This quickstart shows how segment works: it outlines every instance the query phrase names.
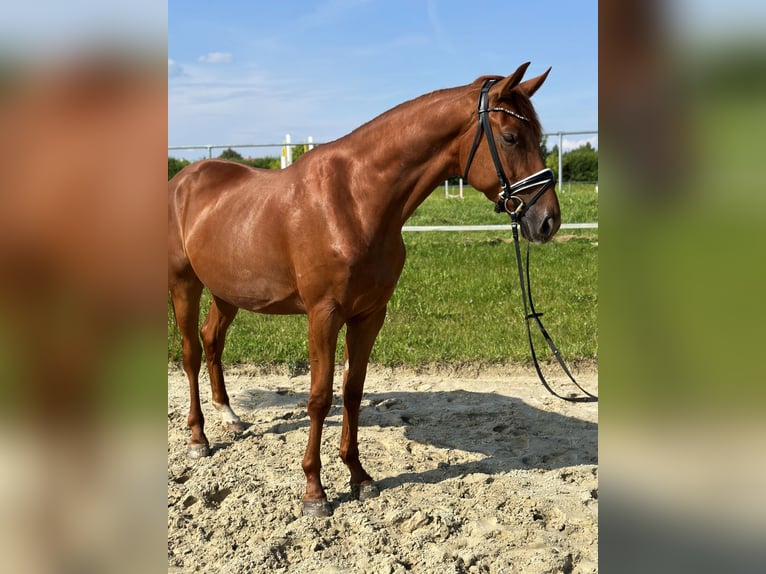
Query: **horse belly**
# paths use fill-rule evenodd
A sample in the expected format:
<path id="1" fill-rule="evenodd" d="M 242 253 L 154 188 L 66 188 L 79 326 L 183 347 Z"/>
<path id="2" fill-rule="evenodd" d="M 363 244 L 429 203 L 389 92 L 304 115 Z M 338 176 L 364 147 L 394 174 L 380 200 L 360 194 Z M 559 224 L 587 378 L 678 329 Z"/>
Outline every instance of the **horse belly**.
<path id="1" fill-rule="evenodd" d="M 255 312 L 267 314 L 279 314 L 283 315 L 292 314 L 306 314 L 306 309 L 301 300 L 296 294 L 292 294 L 281 297 L 264 297 L 262 293 L 255 296 L 239 295 L 218 296 L 222 299 L 240 308 Z"/>
<path id="2" fill-rule="evenodd" d="M 241 240 L 246 235 L 240 235 L 233 239 L 220 233 L 212 239 L 208 234 L 205 244 L 199 244 L 195 241 L 187 243 L 187 253 L 195 273 L 205 286 L 216 296 L 240 308 L 256 312 L 282 314 L 296 314 L 305 313 L 305 307 L 297 291 L 291 266 L 272 249 L 264 248 L 270 241 Z"/>
<path id="3" fill-rule="evenodd" d="M 305 313 L 305 307 L 289 274 L 275 267 L 265 268 L 253 265 L 246 266 L 229 266 L 220 269 L 209 277 L 199 277 L 209 290 L 218 297 L 240 308 L 256 312 L 279 314 L 298 314 Z"/>

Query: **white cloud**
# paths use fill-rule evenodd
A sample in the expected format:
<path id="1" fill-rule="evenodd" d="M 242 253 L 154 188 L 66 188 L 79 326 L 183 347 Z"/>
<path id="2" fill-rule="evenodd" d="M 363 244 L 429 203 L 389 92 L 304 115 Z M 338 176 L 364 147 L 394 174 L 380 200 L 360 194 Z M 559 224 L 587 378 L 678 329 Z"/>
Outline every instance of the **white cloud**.
<path id="1" fill-rule="evenodd" d="M 231 63 L 233 54 L 224 52 L 212 52 L 198 58 L 198 61 L 202 63 L 213 64 Z"/>
<path id="2" fill-rule="evenodd" d="M 168 77 L 180 77 L 185 75 L 185 72 L 182 66 L 173 60 L 168 58 Z"/>

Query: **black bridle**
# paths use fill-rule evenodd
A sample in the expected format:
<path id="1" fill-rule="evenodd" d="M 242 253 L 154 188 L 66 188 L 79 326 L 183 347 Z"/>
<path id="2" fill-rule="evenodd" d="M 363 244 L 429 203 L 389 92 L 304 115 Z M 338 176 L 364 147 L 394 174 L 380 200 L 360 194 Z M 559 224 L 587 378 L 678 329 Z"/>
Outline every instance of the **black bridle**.
<path id="1" fill-rule="evenodd" d="M 527 122 L 528 118 L 507 108 L 501 107 L 489 107 L 489 90 L 496 83 L 498 79 L 487 79 L 481 89 L 478 106 L 478 126 L 471 150 L 470 150 L 463 178 L 466 181 L 476 151 L 483 135 L 485 135 L 501 188 L 501 192 L 494 210 L 499 213 L 506 212 L 514 219 L 521 219 L 528 210 L 554 182 L 555 178 L 553 171 L 547 168 L 533 174 L 511 185 L 506 176 L 495 143 L 489 119 L 489 112 L 502 112 Z M 525 202 L 520 195 L 540 187 L 532 198 Z M 512 200 L 519 203 L 515 208 L 509 208 L 508 203 Z"/>
<path id="2" fill-rule="evenodd" d="M 554 182 L 554 175 L 551 169 L 544 169 L 510 185 L 506 177 L 499 157 L 489 121 L 489 113 L 497 111 L 511 115 L 523 121 L 530 121 L 525 117 L 507 108 L 499 107 L 490 108 L 488 104 L 488 92 L 497 79 L 487 79 L 481 89 L 478 106 L 479 122 L 475 138 L 470 151 L 463 178 L 467 181 L 468 172 L 483 134 L 485 135 L 501 188 L 501 192 L 495 206 L 495 211 L 508 213 L 512 222 L 512 230 L 529 344 L 534 366 L 540 381 L 551 394 L 561 399 L 571 402 L 593 402 L 598 400 L 597 396 L 590 393 L 581 387 L 574 378 L 544 326 L 541 320 L 543 314 L 536 311 L 533 303 L 529 273 L 529 242 L 526 253 L 526 281 L 520 246 L 518 228 L 519 222 L 529 209 Z M 548 346 L 562 369 L 572 383 L 587 396 L 582 397 L 561 395 L 554 391 L 546 380 L 541 370 L 535 350 L 531 333 L 530 320 L 535 320 Z M 534 188 L 540 188 L 526 203 L 519 195 L 534 192 Z M 519 203 L 514 207 L 508 205 L 512 200 Z"/>

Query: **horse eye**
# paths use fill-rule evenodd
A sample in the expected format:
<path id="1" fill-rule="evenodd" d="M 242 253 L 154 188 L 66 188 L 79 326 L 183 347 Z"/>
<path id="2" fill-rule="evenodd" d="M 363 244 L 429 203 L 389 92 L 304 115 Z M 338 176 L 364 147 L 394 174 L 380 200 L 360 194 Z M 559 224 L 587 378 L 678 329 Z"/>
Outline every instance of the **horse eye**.
<path id="1" fill-rule="evenodd" d="M 511 133 L 504 133 L 502 136 L 505 142 L 509 144 L 513 145 L 517 143 L 517 139 L 515 134 Z"/>

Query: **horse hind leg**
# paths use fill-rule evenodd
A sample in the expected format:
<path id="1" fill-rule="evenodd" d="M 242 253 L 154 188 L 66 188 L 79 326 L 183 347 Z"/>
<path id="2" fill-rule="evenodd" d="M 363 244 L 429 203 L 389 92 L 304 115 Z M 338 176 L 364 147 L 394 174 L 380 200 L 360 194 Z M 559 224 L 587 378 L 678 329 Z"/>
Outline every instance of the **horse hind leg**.
<path id="1" fill-rule="evenodd" d="M 229 398 L 225 386 L 222 364 L 222 355 L 224 348 L 226 332 L 237 314 L 238 308 L 218 298 L 214 297 L 207 317 L 200 332 L 210 377 L 214 408 L 219 412 L 224 428 L 229 431 L 238 434 L 245 430 L 246 426 L 231 408 Z"/>
<path id="2" fill-rule="evenodd" d="M 209 442 L 204 432 L 204 419 L 201 408 L 199 390 L 199 373 L 201 365 L 202 348 L 198 336 L 199 303 L 203 287 L 198 279 L 190 274 L 180 277 L 175 277 L 170 286 L 171 295 L 175 316 L 182 338 L 182 363 L 189 382 L 190 390 L 190 406 L 187 423 L 192 435 L 188 445 L 187 455 L 194 459 L 210 455 Z"/>

